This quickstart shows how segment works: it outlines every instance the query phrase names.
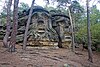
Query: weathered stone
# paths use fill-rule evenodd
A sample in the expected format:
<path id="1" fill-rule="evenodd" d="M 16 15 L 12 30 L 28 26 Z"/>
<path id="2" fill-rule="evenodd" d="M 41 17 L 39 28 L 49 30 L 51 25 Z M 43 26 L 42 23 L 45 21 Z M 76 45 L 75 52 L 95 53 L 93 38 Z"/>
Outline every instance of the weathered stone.
<path id="1" fill-rule="evenodd" d="M 28 33 L 28 40 L 27 38 L 28 42 L 27 45 L 38 46 L 40 47 L 47 46 L 57 47 L 58 45 L 59 37 L 61 38 L 62 44 L 63 47 L 67 47 L 69 48 L 71 44 L 71 37 L 70 28 L 70 24 L 69 17 L 65 15 L 63 15 L 60 11 L 60 15 L 59 12 L 55 14 L 50 14 L 48 11 L 41 7 L 35 7 L 33 10 L 32 14 L 31 21 Z M 25 29 L 27 22 L 26 24 L 28 17 L 28 16 L 30 9 L 27 11 L 25 11 L 26 13 L 24 16 L 22 12 L 22 17 L 21 15 L 19 16 L 18 25 L 18 31 L 17 36 L 16 40 L 17 38 L 17 43 L 19 43 L 23 42 L 24 35 L 25 31 Z M 4 30 L 0 32 L 0 35 L 4 34 L 5 32 Z"/>

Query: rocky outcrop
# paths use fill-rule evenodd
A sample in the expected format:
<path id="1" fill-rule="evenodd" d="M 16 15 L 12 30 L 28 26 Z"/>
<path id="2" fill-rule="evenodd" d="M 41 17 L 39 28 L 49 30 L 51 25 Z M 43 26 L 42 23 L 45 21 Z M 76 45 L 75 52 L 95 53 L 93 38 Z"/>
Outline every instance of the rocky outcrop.
<path id="1" fill-rule="evenodd" d="M 34 7 L 32 14 L 31 21 L 28 33 L 28 41 L 27 45 L 40 46 L 56 46 L 54 45 L 58 46 L 58 45 L 61 40 L 62 47 L 69 47 L 69 46 L 71 43 L 70 23 L 69 19 L 71 19 L 67 16 L 62 14 L 50 14 L 50 12 L 49 12 L 43 8 L 41 7 Z M 25 11 L 23 11 L 20 15 L 19 13 L 18 28 L 17 39 L 17 43 L 19 43 L 23 42 L 23 38 L 25 37 L 23 37 L 25 30 L 26 24 L 28 17 L 28 16 L 30 9 Z M 4 33 L 2 34 L 0 31 L 0 35 L 3 35 L 4 35 L 5 31 L 1 31 Z"/>

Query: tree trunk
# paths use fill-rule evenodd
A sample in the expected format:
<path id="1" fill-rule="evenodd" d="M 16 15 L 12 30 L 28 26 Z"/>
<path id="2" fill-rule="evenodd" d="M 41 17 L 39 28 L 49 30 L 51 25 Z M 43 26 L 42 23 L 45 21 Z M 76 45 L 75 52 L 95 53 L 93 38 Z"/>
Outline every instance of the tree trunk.
<path id="1" fill-rule="evenodd" d="M 13 26 L 12 30 L 11 37 L 9 45 L 9 51 L 11 52 L 15 52 L 15 48 L 16 40 L 17 29 L 18 23 L 18 6 L 19 0 L 14 0 L 14 4 L 13 17 Z"/>
<path id="2" fill-rule="evenodd" d="M 27 36 L 30 23 L 32 14 L 34 3 L 35 0 L 33 0 L 31 6 L 28 19 L 27 22 L 26 28 L 24 36 L 23 47 L 24 51 L 26 48 L 27 40 Z"/>
<path id="3" fill-rule="evenodd" d="M 75 52 L 75 48 L 74 37 L 73 25 L 72 20 L 70 9 L 68 6 L 69 15 L 71 24 L 71 28 L 72 38 L 72 51 Z"/>
<path id="4" fill-rule="evenodd" d="M 59 42 L 58 40 L 58 46 L 59 48 L 63 48 L 62 44 L 62 40 L 59 34 L 58 33 L 58 38 Z"/>
<path id="5" fill-rule="evenodd" d="M 58 37 L 58 47 L 60 48 L 64 47 L 62 45 L 62 39 L 60 33 L 61 35 L 61 31 L 59 25 L 57 30 L 56 30 Z"/>
<path id="6" fill-rule="evenodd" d="M 11 23 L 11 17 L 10 19 L 11 15 L 11 10 L 12 0 L 9 0 L 8 4 L 7 5 L 7 18 L 6 29 L 6 33 L 3 40 L 4 47 L 8 47 L 8 41 L 10 33 Z"/>
<path id="7" fill-rule="evenodd" d="M 87 0 L 87 33 L 88 37 L 87 35 L 88 39 L 88 60 L 91 62 L 93 62 L 92 54 L 91 43 L 91 38 L 90 25 L 90 21 L 89 8 L 89 0 Z"/>

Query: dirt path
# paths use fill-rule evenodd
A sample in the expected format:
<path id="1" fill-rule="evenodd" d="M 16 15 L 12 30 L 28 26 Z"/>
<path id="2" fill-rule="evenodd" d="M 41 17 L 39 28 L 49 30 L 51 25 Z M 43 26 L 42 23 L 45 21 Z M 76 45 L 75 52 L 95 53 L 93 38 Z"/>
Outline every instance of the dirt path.
<path id="1" fill-rule="evenodd" d="M 65 67 L 63 66 L 68 64 L 70 67 L 100 67 L 100 53 L 93 53 L 96 55 L 92 56 L 96 59 L 94 59 L 94 63 L 89 63 L 87 60 L 87 51 L 78 51 L 77 49 L 76 53 L 71 52 L 71 50 L 65 49 L 43 49 L 27 48 L 26 52 L 25 50 L 24 52 L 21 48 L 17 47 L 17 51 L 13 53 L 10 53 L 4 50 L 7 50 L 1 46 L 0 49 L 0 67 Z"/>

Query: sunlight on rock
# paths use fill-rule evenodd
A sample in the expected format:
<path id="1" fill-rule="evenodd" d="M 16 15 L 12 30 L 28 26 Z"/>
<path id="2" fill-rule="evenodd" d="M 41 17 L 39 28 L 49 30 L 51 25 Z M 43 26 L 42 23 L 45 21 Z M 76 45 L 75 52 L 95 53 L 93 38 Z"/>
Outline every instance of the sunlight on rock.
<path id="1" fill-rule="evenodd" d="M 71 67 L 67 64 L 64 64 L 64 67 Z"/>

